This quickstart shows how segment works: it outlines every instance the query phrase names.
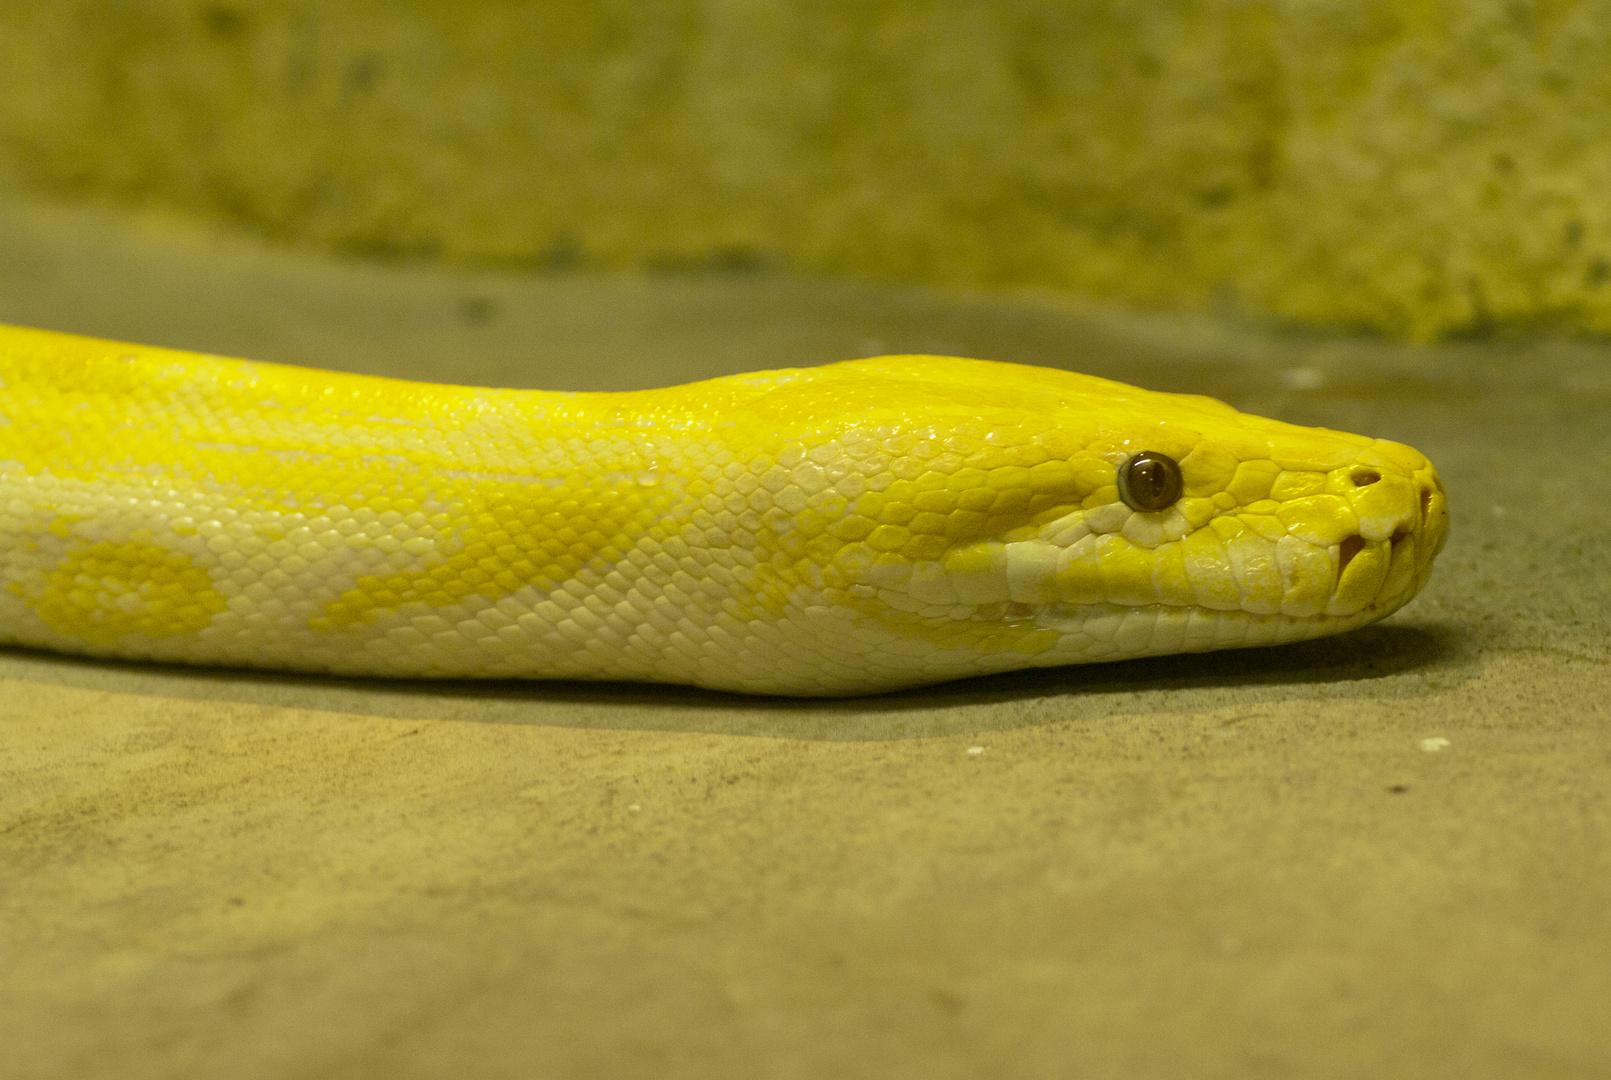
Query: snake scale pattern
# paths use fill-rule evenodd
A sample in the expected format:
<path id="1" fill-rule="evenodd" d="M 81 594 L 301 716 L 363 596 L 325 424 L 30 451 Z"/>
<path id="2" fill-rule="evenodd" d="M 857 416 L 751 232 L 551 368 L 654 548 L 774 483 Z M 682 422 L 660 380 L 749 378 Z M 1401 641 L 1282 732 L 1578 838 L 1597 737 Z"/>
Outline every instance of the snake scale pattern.
<path id="1" fill-rule="evenodd" d="M 787 695 L 853 695 L 1029 667 L 1286 642 L 1349 630 L 1391 614 L 1424 586 L 1448 528 L 1444 486 L 1423 455 L 1399 443 L 1257 418 L 1205 397 L 1158 393 L 1060 370 L 937 356 L 893 356 L 627 393 L 558 393 L 434 385 L 260 363 L 0 326 L 0 642 L 92 656 L 373 676 L 621 679 Z"/>

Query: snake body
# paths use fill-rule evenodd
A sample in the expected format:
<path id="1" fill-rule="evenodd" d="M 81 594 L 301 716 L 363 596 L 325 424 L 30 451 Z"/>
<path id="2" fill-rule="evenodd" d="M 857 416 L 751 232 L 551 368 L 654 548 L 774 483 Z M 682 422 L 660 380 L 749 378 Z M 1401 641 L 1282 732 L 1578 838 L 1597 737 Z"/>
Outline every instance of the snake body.
<path id="1" fill-rule="evenodd" d="M 862 694 L 1011 669 L 1291 641 L 1349 630 L 1395 611 L 1424 585 L 1448 529 L 1443 485 L 1424 456 L 1398 443 L 1250 417 L 1209 398 L 1152 392 L 1060 370 L 937 356 L 893 356 L 627 393 L 569 393 L 468 388 L 318 371 L 15 328 L 0 331 L 0 642 L 95 656 L 393 677 L 493 677 L 649 680 L 763 694 Z M 1121 471 L 1143 451 L 1177 464 L 1177 496 L 1157 510 L 1127 506 Z"/>

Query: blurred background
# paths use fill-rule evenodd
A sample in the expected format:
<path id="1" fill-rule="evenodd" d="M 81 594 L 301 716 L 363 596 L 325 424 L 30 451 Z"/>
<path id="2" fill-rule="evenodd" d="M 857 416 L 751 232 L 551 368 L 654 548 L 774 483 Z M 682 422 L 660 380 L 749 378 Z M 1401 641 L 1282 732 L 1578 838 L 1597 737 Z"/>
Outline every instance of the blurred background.
<path id="1" fill-rule="evenodd" d="M 163 211 L 320 251 L 522 270 L 782 271 L 887 282 L 1018 290 L 1427 341 L 1506 328 L 1607 332 L 1611 323 L 1611 18 L 1602 5 L 1541 0 L 1234 0 L 774 3 L 739 0 L 492 2 L 488 0 L 10 0 L 0 8 L 0 186 L 3 190 Z"/>

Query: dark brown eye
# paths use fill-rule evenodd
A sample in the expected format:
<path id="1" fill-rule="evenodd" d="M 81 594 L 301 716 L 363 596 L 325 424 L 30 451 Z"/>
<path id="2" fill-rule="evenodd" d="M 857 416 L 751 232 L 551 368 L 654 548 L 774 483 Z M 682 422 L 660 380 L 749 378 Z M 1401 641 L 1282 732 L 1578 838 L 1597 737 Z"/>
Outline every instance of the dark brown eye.
<path id="1" fill-rule="evenodd" d="M 1129 458 L 1118 470 L 1117 479 L 1120 498 L 1131 508 L 1138 511 L 1158 511 L 1168 508 L 1180 498 L 1183 490 L 1181 471 L 1176 461 L 1167 455 L 1152 451 L 1143 451 Z"/>

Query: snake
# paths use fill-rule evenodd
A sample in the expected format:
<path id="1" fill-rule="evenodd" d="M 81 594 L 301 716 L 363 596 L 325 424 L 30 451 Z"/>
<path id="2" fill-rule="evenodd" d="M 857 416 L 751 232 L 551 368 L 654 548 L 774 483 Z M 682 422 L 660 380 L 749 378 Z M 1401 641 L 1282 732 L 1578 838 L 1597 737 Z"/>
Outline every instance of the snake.
<path id="1" fill-rule="evenodd" d="M 898 355 L 734 375 L 673 387 L 617 392 L 561 392 L 435 384 L 236 359 L 18 327 L 0 327 L 0 644 L 101 658 L 379 678 L 622 680 L 768 695 L 853 696 L 1029 668 L 1292 642 L 1351 630 L 1392 614 L 1424 587 L 1449 529 L 1445 484 L 1423 454 L 1398 442 L 1260 418 L 1208 397 L 1153 391 L 1060 369 L 946 356 Z"/>

